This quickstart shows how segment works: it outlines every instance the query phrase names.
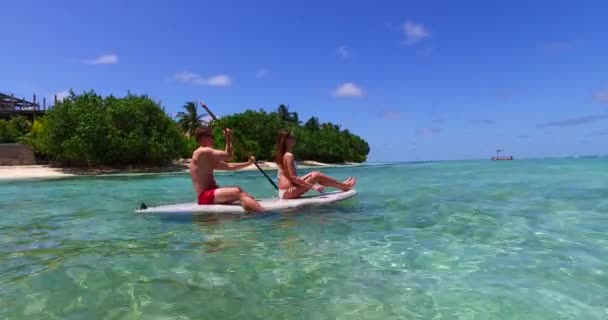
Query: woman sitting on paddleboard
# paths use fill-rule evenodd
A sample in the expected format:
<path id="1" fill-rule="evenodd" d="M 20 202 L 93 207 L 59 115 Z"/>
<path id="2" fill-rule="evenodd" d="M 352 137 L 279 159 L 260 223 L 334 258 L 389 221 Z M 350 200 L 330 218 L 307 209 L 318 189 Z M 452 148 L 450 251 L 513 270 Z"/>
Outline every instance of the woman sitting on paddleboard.
<path id="1" fill-rule="evenodd" d="M 295 137 L 291 131 L 283 131 L 278 134 L 276 152 L 276 160 L 278 167 L 278 179 L 279 197 L 283 199 L 293 199 L 299 197 L 311 189 L 319 192 L 323 192 L 325 187 L 333 187 L 345 191 L 353 188 L 356 183 L 356 179 L 351 177 L 342 182 L 337 181 L 317 171 L 311 172 L 301 177 L 297 176 L 294 158 L 292 151 L 295 144 Z"/>

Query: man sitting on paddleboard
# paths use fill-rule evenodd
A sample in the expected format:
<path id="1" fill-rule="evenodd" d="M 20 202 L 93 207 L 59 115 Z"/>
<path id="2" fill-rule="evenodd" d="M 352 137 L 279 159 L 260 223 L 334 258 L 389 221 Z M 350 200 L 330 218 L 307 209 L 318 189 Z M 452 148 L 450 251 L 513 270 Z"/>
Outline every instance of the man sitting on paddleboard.
<path id="1" fill-rule="evenodd" d="M 230 160 L 233 156 L 232 135 L 231 130 L 226 128 L 223 133 L 226 141 L 226 145 L 225 150 L 218 150 L 213 148 L 214 142 L 212 132 L 210 128 L 199 128 L 196 132 L 196 137 L 199 147 L 193 153 L 191 161 L 189 165 L 189 171 L 191 176 L 194 189 L 198 199 L 198 204 L 227 204 L 239 200 L 246 211 L 260 212 L 264 210 L 257 201 L 239 187 L 219 187 L 214 178 L 214 170 L 237 170 L 251 165 L 255 159 L 253 157 L 247 162 L 243 163 L 229 164 L 225 162 Z"/>
<path id="2" fill-rule="evenodd" d="M 350 177 L 343 182 L 339 182 L 328 176 L 317 171 L 311 172 L 301 177 L 297 176 L 294 158 L 292 151 L 295 144 L 295 137 L 291 131 L 283 131 L 278 134 L 276 150 L 276 161 L 279 168 L 278 172 L 279 190 L 279 197 L 283 199 L 291 199 L 299 197 L 311 189 L 322 193 L 325 187 L 333 187 L 345 191 L 353 188 L 357 179 Z"/>

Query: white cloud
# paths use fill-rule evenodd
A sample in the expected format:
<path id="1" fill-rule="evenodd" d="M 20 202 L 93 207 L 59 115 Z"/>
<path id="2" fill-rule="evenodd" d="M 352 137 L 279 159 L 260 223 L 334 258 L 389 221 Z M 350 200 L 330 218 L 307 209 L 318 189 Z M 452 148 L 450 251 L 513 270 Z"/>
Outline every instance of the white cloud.
<path id="1" fill-rule="evenodd" d="M 608 90 L 604 90 L 602 91 L 596 91 L 594 94 L 594 99 L 599 102 L 608 102 Z"/>
<path id="2" fill-rule="evenodd" d="M 212 76 L 207 79 L 207 84 L 210 86 L 215 86 L 224 87 L 229 86 L 233 83 L 229 75 L 222 74 L 218 75 Z"/>
<path id="3" fill-rule="evenodd" d="M 262 68 L 257 71 L 256 76 L 258 78 L 262 78 L 268 75 L 269 71 L 269 70 L 265 68 Z"/>
<path id="4" fill-rule="evenodd" d="M 418 24 L 410 21 L 406 21 L 403 25 L 403 30 L 405 37 L 404 43 L 407 45 L 411 45 L 425 38 L 430 37 L 430 33 L 422 24 Z"/>
<path id="5" fill-rule="evenodd" d="M 206 84 L 206 80 L 199 75 L 199 74 L 187 71 L 183 71 L 178 73 L 174 75 L 174 79 L 180 82 L 198 85 L 202 85 Z"/>
<path id="6" fill-rule="evenodd" d="M 118 62 L 118 56 L 114 54 L 106 54 L 108 55 L 103 55 L 96 58 L 97 59 L 90 60 L 86 60 L 85 63 L 88 64 L 96 65 L 105 64 L 117 64 Z"/>
<path id="7" fill-rule="evenodd" d="M 232 83 L 230 76 L 223 74 L 213 76 L 206 78 L 201 76 L 200 74 L 188 71 L 184 71 L 178 73 L 174 75 L 174 79 L 180 82 L 195 85 L 201 85 L 216 86 L 223 87 L 230 86 Z"/>
<path id="8" fill-rule="evenodd" d="M 341 46 L 336 49 L 337 54 L 343 58 L 347 59 L 351 57 L 351 53 L 346 47 L 342 46 Z"/>
<path id="9" fill-rule="evenodd" d="M 340 97 L 362 97 L 364 94 L 364 90 L 353 83 L 349 82 L 348 82 L 341 85 L 337 88 L 335 89 L 334 94 L 335 96 Z"/>

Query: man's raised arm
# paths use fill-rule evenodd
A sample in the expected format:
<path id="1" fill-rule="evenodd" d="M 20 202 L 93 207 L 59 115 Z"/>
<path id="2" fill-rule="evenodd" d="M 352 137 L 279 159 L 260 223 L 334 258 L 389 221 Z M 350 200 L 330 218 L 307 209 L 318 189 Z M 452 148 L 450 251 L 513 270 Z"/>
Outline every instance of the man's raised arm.
<path id="1" fill-rule="evenodd" d="M 213 148 L 211 152 L 213 157 L 220 161 L 230 161 L 233 157 L 233 152 L 232 133 L 230 129 L 227 128 L 223 130 L 225 141 L 226 142 L 225 149 L 224 151 L 214 149 Z"/>
<path id="2" fill-rule="evenodd" d="M 224 135 L 226 143 L 225 150 L 228 156 L 228 159 L 226 160 L 231 160 L 233 157 L 233 149 L 232 132 L 229 128 L 225 128 L 224 131 Z"/>

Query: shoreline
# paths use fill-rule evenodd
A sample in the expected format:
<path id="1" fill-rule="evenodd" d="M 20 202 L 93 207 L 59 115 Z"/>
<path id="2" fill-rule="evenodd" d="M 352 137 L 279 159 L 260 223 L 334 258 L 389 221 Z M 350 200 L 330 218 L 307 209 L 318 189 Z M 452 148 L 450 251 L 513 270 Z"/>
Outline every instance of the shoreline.
<path id="1" fill-rule="evenodd" d="M 91 168 L 59 167 L 54 167 L 50 165 L 28 165 L 0 166 L 0 181 L 43 179 L 52 179 L 85 176 L 126 176 L 188 173 L 188 167 L 189 159 L 181 159 L 173 164 L 162 167 L 134 168 L 124 169 L 105 168 L 101 167 Z M 362 163 L 351 163 L 335 164 L 323 163 L 315 161 L 302 161 L 297 164 L 298 168 L 308 169 L 321 168 L 349 167 L 362 165 Z M 275 171 L 279 168 L 276 163 L 269 161 L 258 161 L 258 165 L 265 171 Z M 216 170 L 217 173 L 251 171 L 257 171 L 257 167 L 253 164 L 245 168 L 233 171 L 223 170 Z"/>

